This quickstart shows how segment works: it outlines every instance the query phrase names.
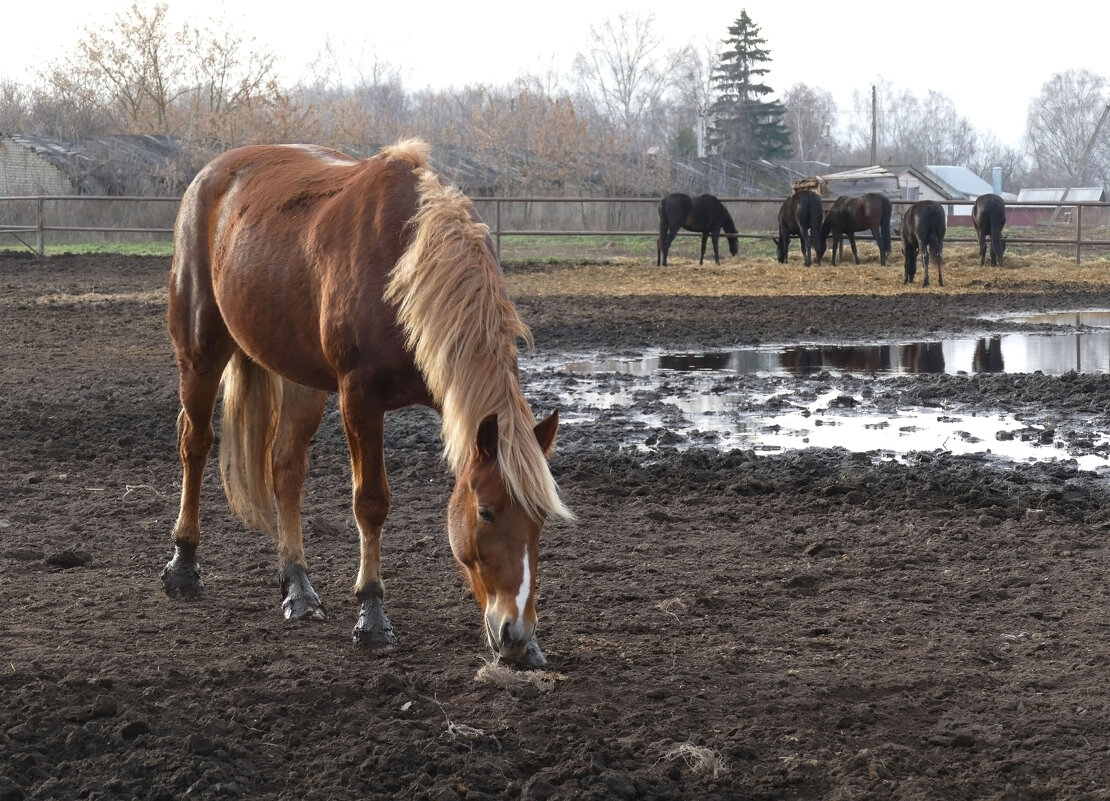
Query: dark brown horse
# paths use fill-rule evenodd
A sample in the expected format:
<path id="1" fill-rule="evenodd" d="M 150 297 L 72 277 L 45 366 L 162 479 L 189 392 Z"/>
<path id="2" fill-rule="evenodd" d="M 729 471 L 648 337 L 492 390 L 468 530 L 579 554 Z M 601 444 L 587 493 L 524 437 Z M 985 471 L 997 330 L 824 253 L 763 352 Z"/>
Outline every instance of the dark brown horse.
<path id="1" fill-rule="evenodd" d="M 569 517 L 546 462 L 559 425 L 556 412 L 537 425 L 517 381 L 517 341 L 530 335 L 506 294 L 490 238 L 469 200 L 431 171 L 424 142 L 404 141 L 360 162 L 333 150 L 310 146 L 252 146 L 229 151 L 205 166 L 185 192 L 176 225 L 168 318 L 180 379 L 179 447 L 183 470 L 180 511 L 173 534 L 176 551 L 161 576 L 169 595 L 195 598 L 203 589 L 197 558 L 202 475 L 214 437 L 212 419 L 218 391 L 224 385 L 220 464 L 228 504 L 246 522 L 275 536 L 285 618 L 324 617 L 324 606 L 309 581 L 302 537 L 300 502 L 310 440 L 322 419 L 327 393 L 336 392 L 351 457 L 354 515 L 360 535 L 361 557 L 353 591 L 361 606 L 353 640 L 377 651 L 397 642 L 383 606 L 379 539 L 391 502 L 384 466 L 383 416 L 389 410 L 420 403 L 440 411 L 446 460 L 456 475 L 446 517 L 450 544 L 482 608 L 488 643 L 501 658 L 535 665 L 545 661 L 534 635 L 539 532 L 548 515 Z"/>
<path id="2" fill-rule="evenodd" d="M 920 250 L 924 267 L 923 288 L 930 285 L 929 271 L 930 255 L 936 264 L 938 285 L 943 286 L 942 260 L 943 242 L 946 231 L 946 215 L 943 207 L 935 201 L 923 200 L 912 204 L 903 216 L 901 233 L 903 241 L 903 250 L 905 258 L 904 283 L 912 283 L 916 273 L 917 254 Z"/>
<path id="3" fill-rule="evenodd" d="M 992 267 L 1000 265 L 1007 245 L 1001 234 L 1006 223 L 1005 201 L 998 194 L 985 194 L 977 197 L 972 208 L 972 219 L 979 243 L 980 251 L 980 267 L 985 265 L 988 236 L 990 241 L 990 259 Z"/>
<path id="4" fill-rule="evenodd" d="M 825 249 L 824 240 L 821 235 L 823 212 L 823 206 L 819 195 L 811 190 L 804 190 L 793 194 L 784 201 L 779 210 L 778 219 L 779 236 L 772 238 L 777 247 L 777 256 L 780 263 L 787 263 L 790 239 L 793 234 L 799 237 L 805 266 L 812 266 L 811 250 L 815 251 L 816 261 L 820 265 Z"/>
<path id="5" fill-rule="evenodd" d="M 832 253 L 832 264 L 836 265 L 842 254 L 843 236 L 847 235 L 856 264 L 860 263 L 856 245 L 855 232 L 870 231 L 880 253 L 880 264 L 885 266 L 891 249 L 891 223 L 892 205 L 890 199 L 882 193 L 872 192 L 858 197 L 840 196 L 826 214 L 822 226 L 822 242 L 831 236 L 833 240 Z"/>
<path id="6" fill-rule="evenodd" d="M 708 239 L 712 238 L 713 252 L 716 263 L 720 264 L 718 242 L 722 229 L 727 235 L 729 251 L 735 257 L 738 253 L 737 227 L 724 204 L 715 195 L 703 194 L 693 198 L 683 193 L 672 193 L 662 199 L 658 207 L 659 219 L 659 237 L 657 241 L 657 265 L 666 266 L 669 249 L 680 228 L 702 234 L 699 264 L 703 263 Z"/>

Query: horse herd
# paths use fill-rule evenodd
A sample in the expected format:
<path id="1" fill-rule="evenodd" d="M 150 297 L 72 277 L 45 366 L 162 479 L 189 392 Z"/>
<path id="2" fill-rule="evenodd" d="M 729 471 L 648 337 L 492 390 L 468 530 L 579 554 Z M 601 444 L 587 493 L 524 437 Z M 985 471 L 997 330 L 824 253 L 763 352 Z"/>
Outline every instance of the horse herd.
<path id="1" fill-rule="evenodd" d="M 805 266 L 821 262 L 832 238 L 832 265 L 843 257 L 843 238 L 847 236 L 856 264 L 860 264 L 855 239 L 856 232 L 869 231 L 879 249 L 881 265 L 885 266 L 891 251 L 891 227 L 892 203 L 886 195 L 874 191 L 857 197 L 839 196 L 826 212 L 820 194 L 811 190 L 794 191 L 782 204 L 778 213 L 778 236 L 773 237 L 779 262 L 787 263 L 790 238 L 795 235 L 799 240 Z M 732 256 L 738 255 L 738 229 L 724 204 L 716 196 L 704 194 L 693 197 L 683 193 L 671 193 L 659 203 L 659 237 L 657 241 L 657 266 L 666 266 L 669 250 L 680 228 L 702 234 L 699 264 L 703 264 L 708 240 L 712 240 L 714 259 L 720 264 L 718 242 L 723 230 Z M 924 268 L 923 286 L 928 286 L 930 259 L 936 264 L 938 285 L 943 285 L 943 243 L 946 232 L 946 214 L 942 205 L 932 199 L 912 203 L 903 216 L 900 234 L 905 258 L 904 283 L 914 283 L 919 252 Z M 1005 224 L 1005 203 L 998 194 L 986 194 L 976 198 L 972 211 L 972 219 L 980 247 L 980 266 L 984 265 L 989 244 L 991 266 L 1000 265 L 1006 245 L 1001 233 Z"/>

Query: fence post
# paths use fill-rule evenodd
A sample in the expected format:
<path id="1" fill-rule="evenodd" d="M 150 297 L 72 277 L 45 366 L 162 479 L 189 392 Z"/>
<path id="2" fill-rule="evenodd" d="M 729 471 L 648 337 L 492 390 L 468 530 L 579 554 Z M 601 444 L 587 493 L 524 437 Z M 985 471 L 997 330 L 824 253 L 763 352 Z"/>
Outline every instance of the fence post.
<path id="1" fill-rule="evenodd" d="M 1076 245 L 1076 266 L 1080 265 L 1081 261 L 1082 224 L 1083 205 L 1078 203 L 1077 207 Z"/>
<path id="2" fill-rule="evenodd" d="M 42 258 L 44 255 L 45 242 L 44 241 L 44 199 L 40 196 L 37 200 L 37 217 L 36 240 L 36 248 L 38 257 Z"/>
<path id="3" fill-rule="evenodd" d="M 502 227 L 501 220 L 501 198 L 495 198 L 495 229 L 496 251 L 496 255 L 499 263 L 501 260 L 501 231 Z"/>

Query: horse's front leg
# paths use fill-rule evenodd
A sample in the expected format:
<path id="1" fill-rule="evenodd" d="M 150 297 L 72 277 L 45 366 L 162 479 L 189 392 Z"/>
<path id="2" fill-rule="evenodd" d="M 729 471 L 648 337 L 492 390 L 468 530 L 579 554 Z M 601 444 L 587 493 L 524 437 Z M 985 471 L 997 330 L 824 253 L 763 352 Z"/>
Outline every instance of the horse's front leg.
<path id="1" fill-rule="evenodd" d="M 382 529 L 390 508 L 390 494 L 384 465 L 384 408 L 367 398 L 361 387 L 340 387 L 340 408 L 350 452 L 353 487 L 353 511 L 360 537 L 360 565 L 354 588 L 355 595 L 361 604 L 359 616 L 352 633 L 354 643 L 374 651 L 386 650 L 396 645 L 396 638 L 390 621 L 383 610 L 384 590 L 381 574 L 380 546 Z"/>
<path id="2" fill-rule="evenodd" d="M 277 542 L 283 613 L 287 620 L 325 617 L 325 610 L 321 600 L 309 581 L 307 563 L 304 552 L 300 503 L 307 469 L 309 444 L 322 419 L 327 393 L 284 381 L 280 418 L 271 457 L 274 493 L 277 510 Z"/>
<path id="3" fill-rule="evenodd" d="M 699 261 L 699 265 L 703 264 L 709 236 L 709 232 L 703 232 L 701 238 L 701 244 Z M 716 252 L 716 242 L 714 239 L 714 249 Z"/>
<path id="4" fill-rule="evenodd" d="M 850 232 L 848 235 L 849 241 L 855 264 L 858 265 L 860 264 L 857 248 L 855 236 L 854 232 Z"/>

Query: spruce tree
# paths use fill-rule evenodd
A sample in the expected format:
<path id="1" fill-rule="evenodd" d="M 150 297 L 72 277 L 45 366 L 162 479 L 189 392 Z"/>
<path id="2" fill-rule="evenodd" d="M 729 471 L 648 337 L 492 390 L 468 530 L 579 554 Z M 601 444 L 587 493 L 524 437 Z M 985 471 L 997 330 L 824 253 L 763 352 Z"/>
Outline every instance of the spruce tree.
<path id="1" fill-rule="evenodd" d="M 743 9 L 741 14 L 729 28 L 729 37 L 724 41 L 725 49 L 719 56 L 719 62 L 713 76 L 718 95 L 710 110 L 711 125 L 709 143 L 716 153 L 730 159 L 772 159 L 789 157 L 791 150 L 789 132 L 784 121 L 786 109 L 779 101 L 764 99 L 774 91 L 761 80 L 770 71 L 765 65 L 771 61 L 770 52 L 765 46 L 767 41 L 760 36 L 760 29 Z"/>

